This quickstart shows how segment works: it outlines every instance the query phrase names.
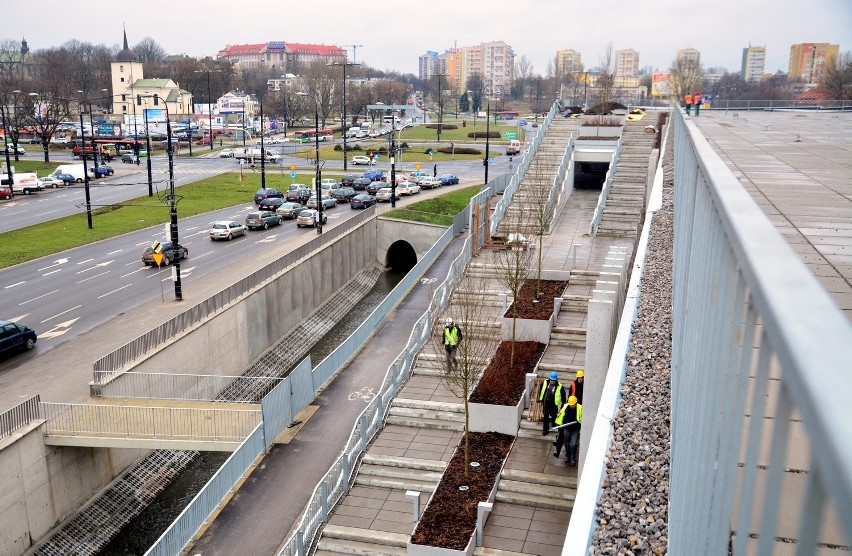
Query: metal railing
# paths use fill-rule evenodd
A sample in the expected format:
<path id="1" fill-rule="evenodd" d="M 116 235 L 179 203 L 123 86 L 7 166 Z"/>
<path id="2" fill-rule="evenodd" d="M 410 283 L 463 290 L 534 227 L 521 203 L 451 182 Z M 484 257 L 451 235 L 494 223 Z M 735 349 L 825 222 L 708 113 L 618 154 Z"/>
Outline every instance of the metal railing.
<path id="1" fill-rule="evenodd" d="M 555 217 L 561 204 L 565 202 L 568 198 L 562 196 L 564 189 L 564 182 L 566 178 L 566 174 L 573 163 L 574 150 L 573 146 L 575 138 L 572 132 L 562 158 L 551 188 L 546 202 L 547 206 L 552 207 L 550 213 L 554 215 L 548 224 L 549 229 L 557 219 Z"/>
<path id="2" fill-rule="evenodd" d="M 17 430 L 34 421 L 41 419 L 40 406 L 40 399 L 39 395 L 35 395 L 0 414 L 0 439 L 4 438 L 11 435 Z"/>
<path id="3" fill-rule="evenodd" d="M 816 541 L 849 546 L 852 536 L 852 410 L 849 400 L 852 356 L 852 326 L 810 271 L 692 123 L 678 112 L 675 119 L 675 223 L 673 305 L 671 485 L 669 537 L 671 553 L 718 554 L 727 551 L 732 528 L 736 531 L 732 553 L 745 555 L 750 535 L 758 534 L 757 554 L 771 554 L 776 537 L 798 538 L 798 554 L 814 554 Z M 785 514 L 794 516 L 794 530 L 787 530 L 777 517 L 783 504 Z M 839 516 L 838 531 L 825 526 Z"/>
<path id="4" fill-rule="evenodd" d="M 239 281 L 217 293 L 155 328 L 138 337 L 98 360 L 94 364 L 95 373 L 115 373 L 124 365 L 132 361 L 152 349 L 170 340 L 178 334 L 184 331 L 305 257 L 317 252 L 324 246 L 353 230 L 374 216 L 375 210 L 371 207 L 355 217 L 349 219 L 337 226 L 328 229 L 322 235 L 318 235 L 308 242 Z"/>
<path id="5" fill-rule="evenodd" d="M 205 409 L 170 407 L 147 407 L 40 402 L 40 407 L 45 419 L 44 430 L 45 435 L 129 438 L 155 438 L 163 440 L 177 440 L 242 442 L 261 420 L 260 410 Z"/>
<path id="6" fill-rule="evenodd" d="M 224 391 L 229 388 L 239 391 L 267 391 L 284 379 L 277 377 L 232 376 L 154 373 L 127 372 L 113 378 L 113 373 L 96 372 L 92 388 L 92 396 L 110 398 L 183 400 L 190 401 L 213 401 Z M 255 401 L 243 398 L 226 399 L 230 403 L 256 403 Z"/>
<path id="7" fill-rule="evenodd" d="M 793 100 L 736 100 L 714 99 L 709 110 L 758 110 L 762 111 L 770 110 L 852 110 L 852 100 L 799 101 Z M 631 105 L 643 107 L 664 107 L 668 108 L 684 100 L 671 98 L 669 99 L 644 99 L 631 102 Z M 709 108 L 701 108 L 705 110 Z"/>
<path id="8" fill-rule="evenodd" d="M 612 180 L 616 172 L 616 167 L 620 154 L 623 143 L 623 135 L 618 139 L 618 143 L 613 153 L 597 203 L 590 227 L 590 231 L 594 237 L 597 235 L 598 229 L 603 215 L 603 211 L 606 205 L 607 198 L 612 184 Z"/>

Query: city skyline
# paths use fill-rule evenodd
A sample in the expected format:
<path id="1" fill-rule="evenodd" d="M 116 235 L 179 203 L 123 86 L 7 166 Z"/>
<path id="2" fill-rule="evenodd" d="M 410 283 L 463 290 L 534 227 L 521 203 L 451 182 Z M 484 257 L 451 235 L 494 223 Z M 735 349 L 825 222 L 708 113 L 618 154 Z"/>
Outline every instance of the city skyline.
<path id="1" fill-rule="evenodd" d="M 733 73 L 740 72 L 742 49 L 751 45 L 766 46 L 766 72 L 787 71 L 791 45 L 804 42 L 839 43 L 841 53 L 852 49 L 852 3 L 847 0 L 813 0 L 806 11 L 794 0 L 776 0 L 771 9 L 725 0 L 685 9 L 682 2 L 659 0 L 644 4 L 642 9 L 628 8 L 616 0 L 601 0 L 593 10 L 567 10 L 564 3 L 553 0 L 498 1 L 487 4 L 492 13 L 482 14 L 480 5 L 451 3 L 439 0 L 417 17 L 386 0 L 374 0 L 367 9 L 338 1 L 294 7 L 263 0 L 252 2 L 252 17 L 262 12 L 264 17 L 235 18 L 230 4 L 217 0 L 207 2 L 204 9 L 152 0 L 148 10 L 134 10 L 132 20 L 110 10 L 40 10 L 39 29 L 50 28 L 51 33 L 14 31 L 34 28 L 26 24 L 33 11 L 21 2 L 4 7 L 5 25 L 0 32 L 0 38 L 19 41 L 25 37 L 32 51 L 58 46 L 69 40 L 119 46 L 124 26 L 131 46 L 150 36 L 170 54 L 185 54 L 195 57 L 212 56 L 229 44 L 248 44 L 275 41 L 346 46 L 357 44 L 356 58 L 377 69 L 418 75 L 418 56 L 430 50 L 436 51 L 494 41 L 504 41 L 514 49 L 517 60 L 524 56 L 533 63 L 534 73 L 545 75 L 558 50 L 571 49 L 580 51 L 586 69 L 599 65 L 609 42 L 615 50 L 633 49 L 639 52 L 640 67 L 653 66 L 664 72 L 671 65 L 677 49 L 698 48 L 705 68 L 722 67 Z M 251 21 L 291 21 L 295 16 L 301 24 L 258 26 Z"/>

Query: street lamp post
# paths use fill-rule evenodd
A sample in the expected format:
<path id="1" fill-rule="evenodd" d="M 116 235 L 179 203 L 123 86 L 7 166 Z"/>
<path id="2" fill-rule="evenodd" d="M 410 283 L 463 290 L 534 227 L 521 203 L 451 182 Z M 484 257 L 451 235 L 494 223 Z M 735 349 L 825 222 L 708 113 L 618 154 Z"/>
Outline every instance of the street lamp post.
<path id="1" fill-rule="evenodd" d="M 396 207 L 396 178 L 395 167 L 396 145 L 394 138 L 395 124 L 395 110 L 392 113 L 392 124 L 390 136 L 391 142 L 391 147 L 389 152 L 391 169 L 390 177 L 391 181 L 391 206 Z"/>
<path id="2" fill-rule="evenodd" d="M 484 167 L 484 180 L 486 186 L 488 183 L 488 165 L 490 142 L 490 99 L 487 105 L 486 130 L 486 140 L 485 157 L 483 161 Z"/>
<path id="3" fill-rule="evenodd" d="M 317 208 L 318 214 L 316 226 L 317 234 L 322 234 L 322 223 L 323 211 L 321 185 L 321 172 L 319 148 L 319 102 L 317 98 L 314 98 L 315 104 L 315 164 L 316 168 L 315 175 L 315 186 L 317 198 Z M 306 93 L 298 92 L 297 96 L 310 96 Z"/>
<path id="4" fill-rule="evenodd" d="M 221 69 L 212 70 L 204 68 L 206 70 L 194 70 L 194 73 L 207 73 L 207 93 L 208 115 L 208 135 L 210 150 L 213 151 L 213 140 L 212 117 L 212 100 L 210 78 L 210 74 L 213 72 L 221 73 Z"/>
<path id="5" fill-rule="evenodd" d="M 266 189 L 265 172 L 265 161 L 266 155 L 265 155 L 264 132 L 264 126 L 263 122 L 264 118 L 263 107 L 263 93 L 259 94 L 260 114 L 260 125 L 261 147 L 261 188 L 265 190 Z"/>
<path id="6" fill-rule="evenodd" d="M 2 117 L 2 121 L 4 133 L 4 147 L 6 167 L 9 188 L 11 188 L 13 184 L 13 177 L 11 167 L 9 152 L 9 147 L 5 140 L 8 133 L 7 123 L 5 113 L 5 102 L 0 102 L 0 117 Z"/>
<path id="7" fill-rule="evenodd" d="M 439 122 L 437 128 L 437 141 L 440 142 L 441 138 L 442 125 L 443 117 L 443 99 L 441 85 L 441 77 L 448 76 L 448 74 L 435 74 L 438 78 L 438 96 L 439 118 Z"/>
<path id="8" fill-rule="evenodd" d="M 85 133 L 83 117 L 83 111 L 81 108 L 79 117 L 81 129 L 81 138 L 83 146 L 83 150 L 80 151 L 83 161 L 84 173 L 84 183 L 85 197 L 87 220 L 88 228 L 93 229 L 91 206 L 89 183 L 89 178 L 87 164 L 87 159 L 85 151 L 85 146 L 86 142 L 85 137 Z"/>
<path id="9" fill-rule="evenodd" d="M 149 197 L 153 197 L 152 163 L 151 158 L 151 152 L 150 135 L 148 127 L 147 109 L 143 108 L 143 116 L 145 128 L 146 140 L 146 163 L 147 169 L 148 191 Z M 138 143 L 138 138 L 134 139 L 134 144 Z"/>
<path id="10" fill-rule="evenodd" d="M 347 62 L 341 63 L 337 62 L 329 65 L 338 66 L 342 66 L 343 70 L 342 97 L 341 129 L 343 138 L 343 167 L 345 173 L 347 170 L 347 133 L 346 112 L 346 66 L 358 66 L 361 64 Z"/>

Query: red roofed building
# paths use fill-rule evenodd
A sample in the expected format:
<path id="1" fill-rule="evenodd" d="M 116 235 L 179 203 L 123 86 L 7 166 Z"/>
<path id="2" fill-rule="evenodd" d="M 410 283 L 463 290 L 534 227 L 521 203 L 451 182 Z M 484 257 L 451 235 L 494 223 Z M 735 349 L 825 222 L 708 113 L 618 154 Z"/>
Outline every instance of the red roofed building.
<path id="1" fill-rule="evenodd" d="M 320 60 L 324 63 L 346 62 L 346 51 L 338 46 L 289 43 L 281 41 L 275 41 L 266 43 L 239 45 L 228 45 L 218 53 L 217 58 L 224 58 L 244 68 L 276 68 L 293 73 L 299 68 Z"/>

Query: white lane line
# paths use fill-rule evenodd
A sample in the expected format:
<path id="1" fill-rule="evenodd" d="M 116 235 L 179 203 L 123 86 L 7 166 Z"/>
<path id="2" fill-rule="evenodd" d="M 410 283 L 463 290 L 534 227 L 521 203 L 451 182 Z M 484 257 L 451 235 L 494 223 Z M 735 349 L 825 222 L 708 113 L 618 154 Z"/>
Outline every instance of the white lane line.
<path id="1" fill-rule="evenodd" d="M 81 265 L 94 260 L 95 259 L 91 258 L 77 263 L 77 265 Z"/>
<path id="2" fill-rule="evenodd" d="M 124 251 L 124 249 L 117 249 L 119 250 L 112 251 L 107 253 L 107 255 L 110 255 Z"/>
<path id="3" fill-rule="evenodd" d="M 42 323 L 42 324 L 67 313 L 76 309 L 82 307 L 82 305 L 78 305 L 76 306 L 71 308 L 67 310 L 50 317 L 40 322 Z"/>
<path id="4" fill-rule="evenodd" d="M 57 292 L 59 291 L 58 289 L 52 291 L 23 302 L 19 303 L 19 306 L 21 306 L 31 302 L 42 298 Z"/>
<path id="5" fill-rule="evenodd" d="M 119 291 L 128 287 L 132 284 L 126 284 L 126 285 L 106 293 L 98 297 L 97 299 L 100 299 L 107 296 L 111 294 Z"/>
<path id="6" fill-rule="evenodd" d="M 109 273 L 111 271 L 106 271 L 99 274 L 94 275 L 84 279 L 77 282 L 77 284 L 80 284 L 84 282 L 100 276 L 102 276 Z"/>
<path id="7" fill-rule="evenodd" d="M 47 276 L 61 271 L 63 269 L 58 269 L 56 270 L 42 274 L 41 275 L 42 277 Z"/>
<path id="8" fill-rule="evenodd" d="M 19 282 L 5 286 L 4 290 L 5 289 L 9 289 L 22 284 L 26 283 L 26 281 L 22 281 L 20 282 Z"/>
<path id="9" fill-rule="evenodd" d="M 119 276 L 122 278 L 129 276 L 135 273 L 140 272 L 146 269 L 147 267 L 147 266 L 143 268 L 138 268 L 126 274 Z M 133 264 L 137 264 L 139 263 L 135 263 Z"/>
<path id="10" fill-rule="evenodd" d="M 212 251 L 210 251 L 200 254 L 193 255 L 192 259 L 195 260 L 201 258 L 202 258 L 213 253 Z"/>
<path id="11" fill-rule="evenodd" d="M 14 322 L 18 322 L 24 320 L 28 315 L 29 317 L 29 313 L 25 314 L 8 318 L 9 321 Z"/>

